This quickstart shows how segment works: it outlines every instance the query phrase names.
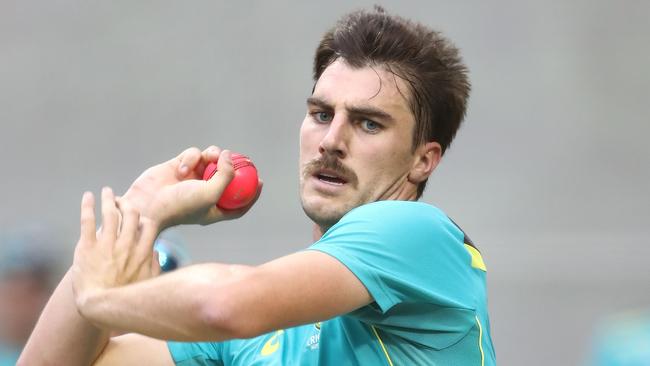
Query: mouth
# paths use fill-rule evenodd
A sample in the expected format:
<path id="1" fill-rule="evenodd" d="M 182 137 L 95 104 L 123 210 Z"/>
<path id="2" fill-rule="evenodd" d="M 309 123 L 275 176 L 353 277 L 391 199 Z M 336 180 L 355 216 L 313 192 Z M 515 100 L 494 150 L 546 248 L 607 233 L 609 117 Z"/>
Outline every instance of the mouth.
<path id="1" fill-rule="evenodd" d="M 324 183 L 333 185 L 338 186 L 342 186 L 348 182 L 348 180 L 333 171 L 321 170 L 316 172 L 313 175 L 315 178 Z"/>

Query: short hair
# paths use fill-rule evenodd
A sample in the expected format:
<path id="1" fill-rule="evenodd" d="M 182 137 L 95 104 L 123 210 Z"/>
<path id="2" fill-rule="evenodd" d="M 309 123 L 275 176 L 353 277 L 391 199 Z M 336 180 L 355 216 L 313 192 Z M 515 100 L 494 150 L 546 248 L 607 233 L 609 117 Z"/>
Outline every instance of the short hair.
<path id="1" fill-rule="evenodd" d="M 434 141 L 439 143 L 443 155 L 451 143 L 466 113 L 466 107 L 471 87 L 468 77 L 468 71 L 459 54 L 459 50 L 439 32 L 433 30 L 419 23 L 397 16 L 387 14 L 382 7 L 376 6 L 372 11 L 361 10 L 346 15 L 330 30 L 324 35 L 316 51 L 314 62 L 313 76 L 316 83 L 328 66 L 341 57 L 351 67 L 381 66 L 406 81 L 410 92 L 407 99 L 415 119 L 412 145 L 413 151 L 423 143 Z M 426 184 L 426 180 L 417 187 L 417 198 L 421 197 Z"/>

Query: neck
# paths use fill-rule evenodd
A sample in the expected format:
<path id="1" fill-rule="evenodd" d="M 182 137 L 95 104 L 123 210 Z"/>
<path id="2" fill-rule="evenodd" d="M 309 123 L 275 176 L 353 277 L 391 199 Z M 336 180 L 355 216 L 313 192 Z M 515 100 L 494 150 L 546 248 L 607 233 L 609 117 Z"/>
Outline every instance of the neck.
<path id="1" fill-rule="evenodd" d="M 382 200 L 388 200 L 411 201 L 417 201 L 417 194 L 416 190 L 412 189 L 401 189 L 393 194 L 391 198 L 379 199 Z M 312 238 L 314 242 L 318 241 L 323 235 L 331 226 L 320 225 L 315 222 L 312 227 Z"/>
<path id="2" fill-rule="evenodd" d="M 408 180 L 407 176 L 406 179 L 402 184 L 397 184 L 394 190 L 386 196 L 385 200 L 392 200 L 413 201 L 417 201 L 417 184 L 414 183 Z"/>
<path id="3" fill-rule="evenodd" d="M 312 238 L 314 242 L 318 241 L 326 231 L 327 230 L 314 223 L 312 229 Z"/>

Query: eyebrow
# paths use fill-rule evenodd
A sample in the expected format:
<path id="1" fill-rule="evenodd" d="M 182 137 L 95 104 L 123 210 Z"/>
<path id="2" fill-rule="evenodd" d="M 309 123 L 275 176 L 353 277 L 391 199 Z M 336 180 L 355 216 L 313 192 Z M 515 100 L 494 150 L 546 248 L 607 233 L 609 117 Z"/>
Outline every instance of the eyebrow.
<path id="1" fill-rule="evenodd" d="M 347 104 L 345 108 L 348 112 L 348 113 L 354 116 L 363 116 L 380 119 L 389 122 L 394 122 L 394 118 L 388 113 L 380 109 L 370 106 L 347 106 Z M 307 98 L 307 105 L 314 106 L 329 110 L 335 110 L 331 103 L 321 98 L 312 96 L 312 97 Z"/>

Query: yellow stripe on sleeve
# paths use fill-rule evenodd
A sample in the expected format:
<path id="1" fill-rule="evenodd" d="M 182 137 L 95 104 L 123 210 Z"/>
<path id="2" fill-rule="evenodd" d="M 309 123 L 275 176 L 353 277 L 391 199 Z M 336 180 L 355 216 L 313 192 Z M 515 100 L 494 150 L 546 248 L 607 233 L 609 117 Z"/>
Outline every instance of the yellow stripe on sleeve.
<path id="1" fill-rule="evenodd" d="M 467 244 L 464 244 L 465 248 L 467 249 L 471 256 L 471 265 L 472 267 L 486 271 L 486 267 L 479 251 L 475 248 Z"/>

